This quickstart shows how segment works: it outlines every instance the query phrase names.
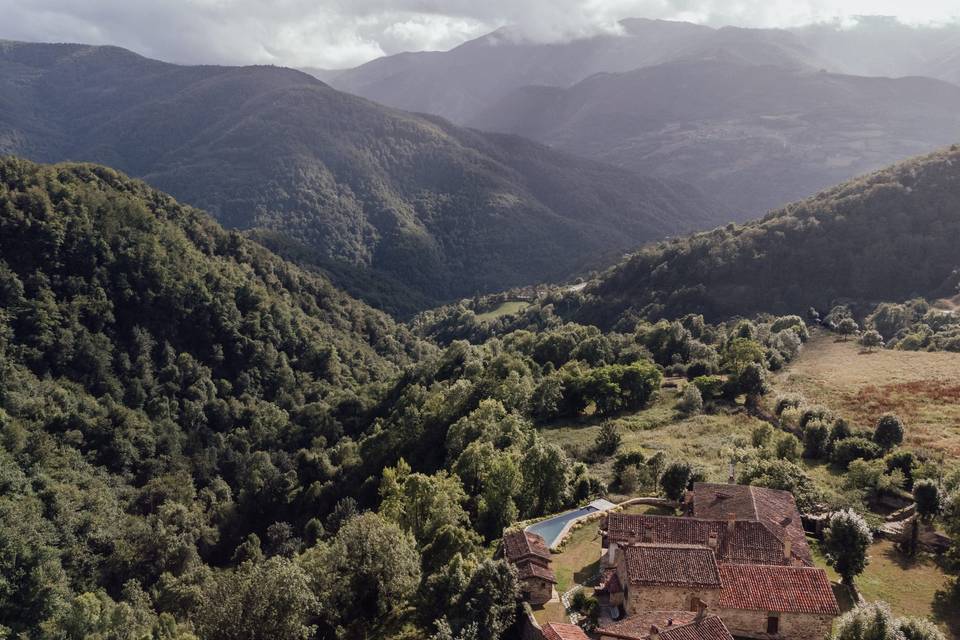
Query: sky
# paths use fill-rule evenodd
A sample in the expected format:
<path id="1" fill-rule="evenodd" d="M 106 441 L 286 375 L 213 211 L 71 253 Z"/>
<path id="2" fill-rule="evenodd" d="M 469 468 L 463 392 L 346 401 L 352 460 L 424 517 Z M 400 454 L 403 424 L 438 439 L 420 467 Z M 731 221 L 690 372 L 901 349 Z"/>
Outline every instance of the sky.
<path id="1" fill-rule="evenodd" d="M 627 17 L 678 19 L 712 25 L 783 27 L 830 21 L 849 26 L 857 15 L 891 15 L 908 24 L 940 24 L 960 21 L 960 0 L 0 0 L 0 39 L 120 45 L 150 57 L 182 63 L 239 64 L 272 64 L 297 67 L 338 68 L 352 67 L 375 58 L 404 51 L 445 50 L 506 25 L 512 25 L 522 37 L 535 41 L 554 42 L 616 30 L 617 20 Z"/>

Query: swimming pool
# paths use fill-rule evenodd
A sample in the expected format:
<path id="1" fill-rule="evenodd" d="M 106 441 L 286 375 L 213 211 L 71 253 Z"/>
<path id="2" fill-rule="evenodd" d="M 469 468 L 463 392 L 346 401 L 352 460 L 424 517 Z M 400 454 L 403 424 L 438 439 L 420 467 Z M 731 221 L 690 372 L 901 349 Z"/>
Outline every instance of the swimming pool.
<path id="1" fill-rule="evenodd" d="M 546 542 L 548 547 L 553 548 L 560 542 L 560 538 L 567 524 L 572 521 L 600 510 L 592 506 L 588 505 L 579 509 L 569 511 L 534 524 L 529 526 L 526 530 L 539 535 L 543 537 Z"/>

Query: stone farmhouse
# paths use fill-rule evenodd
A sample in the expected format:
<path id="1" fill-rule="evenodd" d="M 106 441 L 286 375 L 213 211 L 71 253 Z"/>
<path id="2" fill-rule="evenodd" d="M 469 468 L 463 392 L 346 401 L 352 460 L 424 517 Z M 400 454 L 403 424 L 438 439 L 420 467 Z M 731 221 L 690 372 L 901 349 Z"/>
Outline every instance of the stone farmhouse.
<path id="1" fill-rule="evenodd" d="M 539 535 L 523 531 L 515 531 L 505 534 L 503 540 L 503 557 L 516 568 L 523 598 L 532 604 L 537 605 L 543 604 L 551 600 L 556 582 L 554 571 L 550 567 L 551 555 L 544 539 Z"/>
<path id="2" fill-rule="evenodd" d="M 762 640 L 822 640 L 828 636 L 839 609 L 825 571 L 814 566 L 794 498 L 790 493 L 752 486 L 697 483 L 684 503 L 686 517 L 609 514 L 601 528 L 604 571 L 596 592 L 609 616 L 601 624 L 600 638 L 646 638 L 656 640 L 668 633 L 667 639 L 686 640 L 720 640 L 718 621 L 727 635 Z"/>

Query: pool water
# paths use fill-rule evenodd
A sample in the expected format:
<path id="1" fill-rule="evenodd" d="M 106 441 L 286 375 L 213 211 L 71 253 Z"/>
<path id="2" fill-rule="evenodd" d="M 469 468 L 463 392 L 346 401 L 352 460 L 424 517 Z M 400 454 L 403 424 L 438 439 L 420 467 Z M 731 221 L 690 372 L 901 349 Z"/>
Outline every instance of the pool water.
<path id="1" fill-rule="evenodd" d="M 560 542 L 559 537 L 567 523 L 571 521 L 599 510 L 595 507 L 589 505 L 578 509 L 569 511 L 526 527 L 527 531 L 537 534 L 543 537 L 548 547 L 553 548 Z"/>

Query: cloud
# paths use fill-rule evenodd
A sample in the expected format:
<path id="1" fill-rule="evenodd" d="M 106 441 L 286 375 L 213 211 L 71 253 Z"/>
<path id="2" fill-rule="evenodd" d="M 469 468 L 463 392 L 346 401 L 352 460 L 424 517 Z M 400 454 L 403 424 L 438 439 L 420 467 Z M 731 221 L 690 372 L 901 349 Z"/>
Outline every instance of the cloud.
<path id="1" fill-rule="evenodd" d="M 337 68 L 355 65 L 379 56 L 409 50 L 443 50 L 508 24 L 516 27 L 510 31 L 518 37 L 546 43 L 617 30 L 617 21 L 627 16 L 687 20 L 713 25 L 790 26 L 830 20 L 848 20 L 859 14 L 886 14 L 911 24 L 951 22 L 960 19 L 960 3 L 937 0 L 755 0 L 83 0 L 0 0 L 0 38 L 119 45 L 152 57 L 183 63 L 259 64 Z"/>

